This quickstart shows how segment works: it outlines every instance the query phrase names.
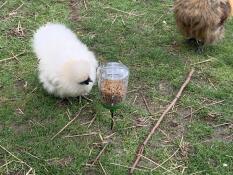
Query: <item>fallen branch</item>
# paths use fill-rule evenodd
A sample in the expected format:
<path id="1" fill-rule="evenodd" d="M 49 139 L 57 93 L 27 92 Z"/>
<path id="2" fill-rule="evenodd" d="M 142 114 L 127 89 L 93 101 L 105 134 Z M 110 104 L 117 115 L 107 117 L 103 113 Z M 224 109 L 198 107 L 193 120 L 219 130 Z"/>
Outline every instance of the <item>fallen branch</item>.
<path id="1" fill-rule="evenodd" d="M 57 136 L 66 128 L 75 120 L 77 119 L 77 118 L 80 114 L 82 110 L 82 109 L 86 107 L 86 105 L 82 106 L 84 107 L 81 107 L 77 115 L 64 126 L 59 132 L 54 135 L 51 139 L 52 140 Z"/>
<path id="2" fill-rule="evenodd" d="M 170 104 L 165 110 L 159 119 L 155 124 L 151 130 L 150 131 L 148 135 L 141 145 L 139 145 L 138 150 L 136 154 L 136 157 L 131 168 L 129 168 L 129 174 L 133 174 L 133 173 L 141 158 L 142 153 L 143 154 L 145 147 L 156 130 L 159 126 L 165 116 L 176 103 L 178 99 L 179 99 L 182 94 L 183 91 L 190 81 L 192 76 L 194 72 L 194 69 L 192 69 L 189 74 L 186 80 L 181 87 L 174 99 Z"/>

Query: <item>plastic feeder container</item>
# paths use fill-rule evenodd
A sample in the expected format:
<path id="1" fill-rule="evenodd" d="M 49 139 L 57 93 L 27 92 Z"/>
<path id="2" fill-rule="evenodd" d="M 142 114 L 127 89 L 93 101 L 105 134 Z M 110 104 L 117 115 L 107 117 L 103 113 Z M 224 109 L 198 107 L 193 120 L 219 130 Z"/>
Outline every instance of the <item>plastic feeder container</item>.
<path id="1" fill-rule="evenodd" d="M 129 70 L 126 66 L 120 63 L 116 62 L 110 62 L 101 66 L 98 71 L 99 75 L 98 82 L 99 92 L 100 90 L 101 101 L 104 107 L 113 111 L 120 107 L 120 104 L 124 101 L 126 97 L 128 84 Z"/>

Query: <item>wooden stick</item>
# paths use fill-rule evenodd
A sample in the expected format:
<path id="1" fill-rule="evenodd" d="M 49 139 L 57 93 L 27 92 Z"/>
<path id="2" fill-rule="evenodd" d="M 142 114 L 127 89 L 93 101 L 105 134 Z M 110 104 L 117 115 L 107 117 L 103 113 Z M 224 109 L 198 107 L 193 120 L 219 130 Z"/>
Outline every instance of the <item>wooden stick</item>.
<path id="1" fill-rule="evenodd" d="M 155 132 L 156 130 L 159 126 L 165 116 L 176 103 L 178 99 L 179 99 L 182 94 L 183 91 L 190 81 L 192 76 L 194 72 L 194 69 L 192 69 L 189 74 L 186 80 L 181 87 L 174 99 L 170 104 L 165 110 L 159 119 L 155 124 L 151 130 L 150 131 L 148 135 L 141 145 L 139 145 L 135 160 L 133 163 L 132 167 L 129 170 L 129 174 L 133 174 L 133 173 L 141 158 L 142 153 L 143 154 L 145 147 L 152 136 Z"/>
<path id="2" fill-rule="evenodd" d="M 82 106 L 84 107 L 81 107 L 77 115 L 64 126 L 59 132 L 54 135 L 51 139 L 52 140 L 57 136 L 66 128 L 75 120 L 77 119 L 77 118 L 80 114 L 82 110 L 82 109 L 86 107 L 86 105 Z"/>
<path id="3" fill-rule="evenodd" d="M 105 145 L 101 151 L 100 152 L 92 163 L 91 165 L 93 165 L 91 166 L 95 165 L 95 163 L 99 160 L 100 156 L 101 156 L 108 145 L 108 143 L 106 144 Z"/>

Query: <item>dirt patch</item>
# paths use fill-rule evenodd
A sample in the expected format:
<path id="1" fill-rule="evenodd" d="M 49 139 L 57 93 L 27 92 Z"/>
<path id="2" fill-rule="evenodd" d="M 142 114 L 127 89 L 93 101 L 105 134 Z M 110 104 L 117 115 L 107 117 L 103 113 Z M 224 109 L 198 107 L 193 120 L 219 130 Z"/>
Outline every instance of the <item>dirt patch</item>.
<path id="1" fill-rule="evenodd" d="M 24 175 L 24 173 L 23 172 L 15 171 L 14 172 L 10 172 L 6 175 Z"/>
<path id="2" fill-rule="evenodd" d="M 164 96 L 170 96 L 174 94 L 172 85 L 170 85 L 172 84 L 168 81 L 163 80 L 159 82 L 158 90 L 161 95 Z"/>
<path id="3" fill-rule="evenodd" d="M 233 142 L 233 124 L 229 125 L 228 125 L 216 127 L 215 126 L 214 131 L 212 137 L 212 139 L 210 140 L 214 141 L 229 142 Z"/>
<path id="4" fill-rule="evenodd" d="M 136 93 L 132 93 L 128 94 L 128 98 L 127 99 L 129 100 L 127 100 L 129 104 L 134 106 L 138 108 L 143 110 L 144 111 L 148 111 L 146 112 L 153 114 L 151 113 L 155 113 L 159 111 L 161 106 L 158 103 L 154 102 L 152 98 L 146 95 L 148 93 L 144 92 L 134 92 Z"/>
<path id="5" fill-rule="evenodd" d="M 173 55 L 174 55 L 180 51 L 181 50 L 181 46 L 180 43 L 176 42 L 178 41 L 173 41 L 172 43 L 166 46 L 166 48 L 170 54 L 171 53 Z"/>
<path id="6" fill-rule="evenodd" d="M 174 119 L 170 121 L 169 121 L 164 124 L 165 127 L 164 130 L 170 139 L 173 140 L 177 139 L 179 137 L 183 137 L 181 136 L 185 135 L 186 127 L 185 123 L 181 122 L 180 120 Z"/>
<path id="7" fill-rule="evenodd" d="M 27 82 L 25 80 L 21 79 L 17 79 L 14 83 L 16 88 L 21 91 L 25 90 L 27 86 Z"/>
<path id="8" fill-rule="evenodd" d="M 14 123 L 11 125 L 11 128 L 14 132 L 16 134 L 20 134 L 24 132 L 28 131 L 28 126 L 25 124 L 19 124 L 21 125 Z"/>
<path id="9" fill-rule="evenodd" d="M 84 113 L 84 110 L 82 114 L 81 113 L 77 120 L 78 122 L 78 123 L 86 125 L 84 124 L 88 123 L 86 124 L 89 125 L 91 121 L 96 115 L 91 107 L 90 108 L 86 108 Z M 95 122 L 94 120 L 93 123 Z"/>
<path id="10" fill-rule="evenodd" d="M 188 117 L 190 117 L 191 112 L 191 108 L 179 108 L 176 110 L 176 114 L 177 114 L 179 118 L 184 119 L 188 119 Z"/>
<path id="11" fill-rule="evenodd" d="M 0 131 L 4 129 L 4 125 L 2 124 L 0 124 Z"/>
<path id="12" fill-rule="evenodd" d="M 88 175 L 97 175 L 101 174 L 97 168 L 93 167 L 85 167 L 83 170 L 83 174 Z"/>
<path id="13" fill-rule="evenodd" d="M 202 120 L 209 124 L 217 123 L 218 119 L 218 118 L 220 115 L 221 114 L 217 114 L 211 113 L 213 114 L 209 113 L 207 113 L 209 114 L 201 118 Z"/>
<path id="14" fill-rule="evenodd" d="M 22 28 L 16 27 L 18 28 L 13 28 L 8 31 L 7 34 L 8 35 L 14 37 L 20 38 L 24 38 L 26 35 L 26 30 L 25 29 L 21 27 Z"/>
<path id="15" fill-rule="evenodd" d="M 165 117 L 164 124 L 161 126 L 164 130 L 169 136 L 172 139 L 179 137 L 182 137 L 180 136 L 185 135 L 187 125 L 190 123 L 190 118 L 183 118 L 191 113 L 189 108 L 183 108 L 179 107 L 181 108 L 174 109 L 171 114 L 170 114 Z"/>
<path id="16" fill-rule="evenodd" d="M 56 103 L 56 105 L 60 108 L 65 108 L 69 106 L 70 104 L 70 103 L 69 99 L 65 98 L 63 99 L 58 99 Z"/>
<path id="17" fill-rule="evenodd" d="M 71 21 L 76 22 L 80 20 L 80 12 L 79 7 L 81 3 L 81 1 L 79 0 L 69 0 L 69 10 L 70 8 L 69 18 Z"/>

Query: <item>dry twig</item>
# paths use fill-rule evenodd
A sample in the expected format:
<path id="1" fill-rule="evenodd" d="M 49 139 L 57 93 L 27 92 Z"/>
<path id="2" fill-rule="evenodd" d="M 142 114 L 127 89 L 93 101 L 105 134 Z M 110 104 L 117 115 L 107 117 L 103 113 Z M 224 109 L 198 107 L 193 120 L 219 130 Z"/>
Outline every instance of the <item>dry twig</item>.
<path id="1" fill-rule="evenodd" d="M 69 135 L 63 137 L 65 138 L 69 138 L 78 137 L 89 136 L 96 135 L 99 133 L 97 132 L 90 132 L 92 133 L 87 133 L 76 135 Z"/>
<path id="2" fill-rule="evenodd" d="M 159 119 L 155 124 L 151 130 L 150 131 L 148 135 L 141 145 L 139 145 L 135 160 L 133 163 L 132 167 L 129 170 L 129 174 L 131 174 L 133 173 L 141 158 L 142 153 L 143 154 L 145 147 L 152 136 L 155 132 L 156 130 L 159 126 L 165 116 L 176 103 L 177 101 L 180 97 L 181 96 L 184 89 L 188 84 L 189 83 L 194 72 L 194 69 L 192 69 L 189 74 L 186 80 L 181 87 L 174 99 L 170 104 L 165 110 Z"/>
<path id="3" fill-rule="evenodd" d="M 93 102 L 93 100 L 85 96 L 81 96 L 82 98 L 90 102 Z"/>
<path id="4" fill-rule="evenodd" d="M 108 9 L 113 10 L 126 14 L 130 16 L 141 16 L 145 14 L 136 14 L 131 12 L 127 12 L 116 8 L 110 7 L 104 7 L 104 9 Z"/>
<path id="5" fill-rule="evenodd" d="M 215 58 L 211 58 L 209 59 L 195 63 L 191 64 L 191 66 L 198 65 L 196 64 L 201 64 L 213 61 L 214 59 L 215 61 Z"/>
<path id="6" fill-rule="evenodd" d="M 233 124 L 233 123 L 221 123 L 223 124 L 214 125 L 213 127 L 215 128 L 229 125 Z"/>
<path id="7" fill-rule="evenodd" d="M 107 174 L 101 162 L 99 161 L 98 161 L 101 168 L 104 174 L 104 175 L 108 175 Z"/>
<path id="8" fill-rule="evenodd" d="M 157 166 L 157 167 L 155 168 L 160 167 L 165 170 L 171 172 L 169 173 L 175 174 L 169 170 L 161 165 L 157 163 L 149 158 L 143 155 L 141 155 L 141 157 L 149 161 Z M 152 171 L 154 170 L 153 168 Z"/>
<path id="9" fill-rule="evenodd" d="M 77 118 L 80 114 L 82 110 L 82 109 L 86 107 L 86 105 L 85 105 L 81 107 L 77 115 L 64 126 L 59 132 L 54 135 L 51 139 L 52 140 L 57 136 L 64 130 L 66 129 L 64 128 L 67 128 L 73 121 L 77 119 Z"/>
<path id="10" fill-rule="evenodd" d="M 7 5 L 5 4 L 9 1 L 5 1 L 0 7 L 0 9 L 5 5 Z"/>
<path id="11" fill-rule="evenodd" d="M 203 109 L 204 108 L 209 107 L 214 105 L 223 103 L 225 101 L 223 100 L 219 101 L 216 101 L 212 103 L 205 105 L 204 105 L 201 107 L 193 111 L 192 109 L 191 112 L 191 113 L 185 116 L 184 119 L 190 116 L 191 116 L 197 112 Z"/>
<path id="12" fill-rule="evenodd" d="M 91 128 L 90 127 L 93 123 L 95 120 L 97 115 L 96 114 L 90 122 L 87 128 Z"/>
<path id="13" fill-rule="evenodd" d="M 115 163 L 109 163 L 112 165 L 123 167 L 128 169 L 133 168 L 128 166 L 127 166 Z M 140 171 L 148 172 L 148 170 L 137 168 L 136 167 L 133 169 Z"/>
<path id="14" fill-rule="evenodd" d="M 85 9 L 86 11 L 87 9 L 87 7 L 86 0 L 83 0 L 84 5 Z"/>
<path id="15" fill-rule="evenodd" d="M 18 61 L 19 61 L 17 57 L 24 54 L 26 52 L 24 51 L 20 53 L 16 55 L 15 55 L 12 53 L 13 56 L 5 59 L 0 60 L 0 63 L 8 61 L 14 59 Z"/>
<path id="16" fill-rule="evenodd" d="M 176 155 L 180 148 L 178 148 L 172 155 L 160 164 L 155 168 L 151 171 L 153 171 L 160 167 L 168 161 L 174 156 Z"/>
<path id="17" fill-rule="evenodd" d="M 105 145 L 101 151 L 100 152 L 95 159 L 91 164 L 92 166 L 96 164 L 96 163 L 99 159 L 100 157 L 103 153 L 108 145 L 108 143 L 106 144 Z"/>
<path id="18" fill-rule="evenodd" d="M 150 108 L 149 107 L 147 101 L 143 95 L 142 96 L 143 100 L 147 109 L 148 113 L 151 114 Z"/>
<path id="19" fill-rule="evenodd" d="M 25 165 L 31 169 L 33 168 L 28 164 L 16 156 L 4 147 L 1 145 L 0 144 L 0 148 L 1 148 L 13 157 L 19 162 L 20 162 L 20 163 Z M 7 165 L 8 165 L 8 164 L 7 163 Z"/>
<path id="20" fill-rule="evenodd" d="M 10 161 L 8 162 L 7 162 L 4 164 L 0 166 L 0 169 L 6 166 L 6 167 L 13 162 L 15 161 Z"/>
<path id="21" fill-rule="evenodd" d="M 132 104 L 134 105 L 138 97 L 137 95 L 136 95 Z"/>

